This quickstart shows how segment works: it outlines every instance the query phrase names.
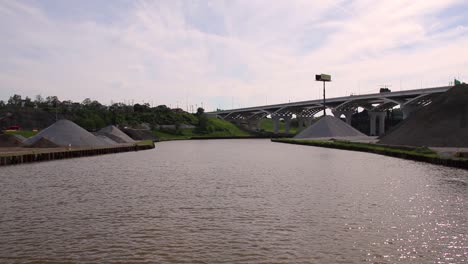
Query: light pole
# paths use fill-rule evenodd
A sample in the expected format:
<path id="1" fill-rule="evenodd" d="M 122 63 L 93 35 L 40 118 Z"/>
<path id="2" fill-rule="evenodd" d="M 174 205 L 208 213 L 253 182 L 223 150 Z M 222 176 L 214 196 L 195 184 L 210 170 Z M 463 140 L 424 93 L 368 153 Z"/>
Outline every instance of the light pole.
<path id="1" fill-rule="evenodd" d="M 316 77 L 316 81 L 322 81 L 323 83 L 323 116 L 327 115 L 326 114 L 326 107 L 325 102 L 326 104 L 325 89 L 325 82 L 331 82 L 331 75 L 325 74 L 317 74 Z"/>

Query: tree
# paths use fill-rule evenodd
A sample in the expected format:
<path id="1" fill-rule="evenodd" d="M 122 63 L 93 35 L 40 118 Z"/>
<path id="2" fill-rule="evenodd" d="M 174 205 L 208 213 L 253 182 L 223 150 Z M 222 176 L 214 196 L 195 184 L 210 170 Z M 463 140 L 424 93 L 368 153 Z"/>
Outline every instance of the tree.
<path id="1" fill-rule="evenodd" d="M 20 95 L 14 94 L 16 95 L 11 96 L 8 101 L 8 105 L 13 106 L 20 106 L 22 102 L 22 100 L 21 95 Z"/>
<path id="2" fill-rule="evenodd" d="M 203 108 L 199 107 L 197 110 L 196 116 L 198 117 L 198 126 L 197 128 L 199 132 L 204 133 L 208 132 L 208 119 L 205 113 Z"/>
<path id="3" fill-rule="evenodd" d="M 204 109 L 200 107 L 197 109 L 196 115 L 198 115 L 199 116 L 204 114 Z"/>
<path id="4" fill-rule="evenodd" d="M 35 104 L 33 102 L 27 95 L 26 98 L 24 100 L 24 107 L 30 108 L 34 107 Z"/>
<path id="5" fill-rule="evenodd" d="M 87 98 L 83 100 L 82 104 L 85 106 L 87 106 L 91 104 L 92 102 L 93 101 L 89 98 Z"/>
<path id="6" fill-rule="evenodd" d="M 44 101 L 43 97 L 39 94 L 40 95 L 36 95 L 35 100 L 34 102 L 38 104 L 42 104 Z"/>
<path id="7" fill-rule="evenodd" d="M 60 104 L 60 102 L 57 96 L 47 96 L 45 102 L 48 105 L 55 108 Z"/>
<path id="8" fill-rule="evenodd" d="M 44 98 L 39 94 L 40 95 L 36 95 L 35 98 L 34 102 L 35 106 L 39 108 L 43 108 L 44 104 Z"/>

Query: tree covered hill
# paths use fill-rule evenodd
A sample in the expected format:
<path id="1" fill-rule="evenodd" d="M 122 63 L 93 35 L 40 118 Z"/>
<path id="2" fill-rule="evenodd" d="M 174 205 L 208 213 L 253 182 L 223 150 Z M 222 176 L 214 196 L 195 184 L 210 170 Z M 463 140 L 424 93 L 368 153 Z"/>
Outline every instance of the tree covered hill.
<path id="1" fill-rule="evenodd" d="M 129 105 L 121 103 L 115 103 L 109 106 L 101 104 L 100 102 L 87 98 L 83 102 L 61 101 L 55 96 L 49 96 L 45 98 L 38 96 L 33 100 L 28 97 L 23 98 L 19 95 L 12 95 L 7 102 L 0 101 L 0 118 L 6 116 L 9 112 L 12 116 L 1 121 L 0 127 L 4 128 L 14 125 L 18 125 L 25 129 L 42 129 L 52 124 L 58 119 L 66 118 L 91 131 L 97 130 L 110 124 L 126 126 L 136 127 L 143 123 L 149 124 L 151 128 L 164 124 L 168 124 L 177 126 L 181 124 L 195 125 L 199 124 L 199 115 L 185 112 L 180 109 L 171 109 L 163 105 L 152 107 L 148 104 L 139 104 Z"/>

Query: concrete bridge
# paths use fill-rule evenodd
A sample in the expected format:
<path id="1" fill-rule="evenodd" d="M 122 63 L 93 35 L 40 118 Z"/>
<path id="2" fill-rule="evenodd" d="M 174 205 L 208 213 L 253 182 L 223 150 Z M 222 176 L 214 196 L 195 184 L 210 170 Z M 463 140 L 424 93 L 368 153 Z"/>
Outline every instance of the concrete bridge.
<path id="1" fill-rule="evenodd" d="M 446 91 L 452 87 L 450 86 L 440 87 L 410 90 L 394 92 L 383 92 L 379 93 L 331 98 L 326 99 L 325 107 L 331 110 L 334 116 L 339 118 L 344 115 L 347 123 L 351 124 L 352 115 L 357 112 L 359 106 L 360 107 L 367 110 L 370 118 L 370 135 L 377 135 L 377 119 L 379 124 L 378 135 L 385 134 L 385 125 L 386 111 L 398 106 L 402 109 L 404 119 L 408 117 L 412 112 L 420 107 L 430 104 L 437 95 Z M 300 130 L 310 125 L 313 119 L 314 115 L 323 110 L 323 99 L 316 100 L 312 100 L 270 105 L 233 109 L 207 113 L 237 124 L 247 123 L 250 129 L 259 129 L 261 119 L 270 116 L 274 122 L 274 132 L 278 134 L 280 118 L 284 120 L 286 133 L 289 133 L 290 124 L 293 115 L 297 118 Z"/>

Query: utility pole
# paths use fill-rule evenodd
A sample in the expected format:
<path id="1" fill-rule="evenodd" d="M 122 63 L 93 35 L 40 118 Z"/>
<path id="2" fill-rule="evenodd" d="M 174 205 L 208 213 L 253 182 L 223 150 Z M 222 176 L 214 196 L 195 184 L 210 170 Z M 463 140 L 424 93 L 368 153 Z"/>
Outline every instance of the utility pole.
<path id="1" fill-rule="evenodd" d="M 325 103 L 326 103 L 325 88 L 325 81 L 323 81 L 323 116 L 326 116 L 326 108 Z"/>
<path id="2" fill-rule="evenodd" d="M 331 82 L 331 75 L 325 74 L 317 74 L 316 77 L 316 81 L 322 81 L 323 83 L 323 116 L 326 116 L 326 104 L 325 106 L 326 101 L 325 86 L 325 82 Z"/>

